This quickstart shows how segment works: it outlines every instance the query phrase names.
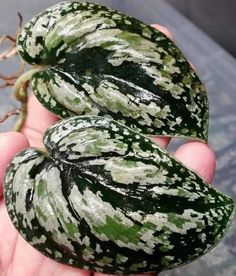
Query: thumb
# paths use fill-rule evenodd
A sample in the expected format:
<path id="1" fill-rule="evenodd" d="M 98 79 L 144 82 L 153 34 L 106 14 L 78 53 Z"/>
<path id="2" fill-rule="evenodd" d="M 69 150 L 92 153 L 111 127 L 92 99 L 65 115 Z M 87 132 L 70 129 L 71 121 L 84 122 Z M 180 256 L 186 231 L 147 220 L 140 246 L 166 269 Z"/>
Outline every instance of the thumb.
<path id="1" fill-rule="evenodd" d="M 3 182 L 6 169 L 8 165 L 15 155 L 23 149 L 29 146 L 29 142 L 23 134 L 16 132 L 7 132 L 5 133 L 1 133 L 0 136 L 0 198 L 2 197 L 3 189 Z"/>

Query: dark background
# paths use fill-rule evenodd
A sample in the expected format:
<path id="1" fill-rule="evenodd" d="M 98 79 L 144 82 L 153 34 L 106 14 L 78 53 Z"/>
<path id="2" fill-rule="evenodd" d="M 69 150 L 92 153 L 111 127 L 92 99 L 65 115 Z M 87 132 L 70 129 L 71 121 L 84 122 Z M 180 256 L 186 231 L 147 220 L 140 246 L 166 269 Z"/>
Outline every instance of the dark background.
<path id="1" fill-rule="evenodd" d="M 228 51 L 236 57 L 236 0 L 165 0 L 170 4 L 178 10 L 188 18 L 216 41 Z"/>

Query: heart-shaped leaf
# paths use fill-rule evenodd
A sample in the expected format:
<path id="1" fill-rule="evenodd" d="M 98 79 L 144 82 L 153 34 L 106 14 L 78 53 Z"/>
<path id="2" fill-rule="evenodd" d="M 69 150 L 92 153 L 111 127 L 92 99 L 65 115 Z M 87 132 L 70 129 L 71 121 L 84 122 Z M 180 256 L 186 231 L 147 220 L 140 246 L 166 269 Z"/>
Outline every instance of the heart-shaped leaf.
<path id="1" fill-rule="evenodd" d="M 14 159 L 8 169 L 5 180 L 5 195 L 8 212 L 15 226 L 29 243 L 46 255 L 63 263 L 82 268 L 114 274 L 124 274 L 160 271 L 190 262 L 208 251 L 220 241 L 227 230 L 233 214 L 234 205 L 231 199 L 205 183 L 202 178 L 186 168 L 158 146 L 144 136 L 111 119 L 91 116 L 84 116 L 70 118 L 57 123 L 48 129 L 44 138 L 47 153 L 34 149 L 26 149 Z"/>
<path id="2" fill-rule="evenodd" d="M 157 30 L 133 18 L 102 6 L 90 3 L 69 1 L 58 4 L 34 17 L 23 29 L 18 39 L 18 46 L 19 52 L 24 60 L 31 64 L 46 67 L 33 75 L 31 81 L 35 95 L 44 106 L 61 117 L 66 117 L 74 115 L 101 115 L 109 116 L 136 130 L 146 134 L 155 134 L 169 136 L 187 136 L 207 141 L 208 121 L 208 104 L 204 86 L 179 50 L 167 37 Z"/>
<path id="3" fill-rule="evenodd" d="M 208 134 L 208 104 L 205 89 L 201 82 L 179 50 L 170 40 L 157 30 L 135 19 L 108 8 L 90 3 L 67 1 L 58 4 L 44 11 L 34 18 L 23 28 L 18 40 L 18 50 L 24 60 L 37 67 L 17 81 L 16 89 L 32 75 L 31 82 L 35 95 L 46 108 L 63 118 L 78 115 L 85 115 L 64 120 L 49 128 L 45 134 L 44 141 L 47 152 L 43 152 L 37 149 L 27 149 L 15 157 L 8 169 L 5 180 L 5 196 L 8 212 L 15 226 L 26 240 L 45 255 L 65 264 L 101 272 L 116 274 L 124 274 L 148 272 L 157 272 L 187 263 L 207 252 L 221 240 L 229 225 L 233 215 L 234 205 L 231 199 L 204 183 L 203 179 L 187 168 L 142 134 L 191 137 L 206 141 Z"/>

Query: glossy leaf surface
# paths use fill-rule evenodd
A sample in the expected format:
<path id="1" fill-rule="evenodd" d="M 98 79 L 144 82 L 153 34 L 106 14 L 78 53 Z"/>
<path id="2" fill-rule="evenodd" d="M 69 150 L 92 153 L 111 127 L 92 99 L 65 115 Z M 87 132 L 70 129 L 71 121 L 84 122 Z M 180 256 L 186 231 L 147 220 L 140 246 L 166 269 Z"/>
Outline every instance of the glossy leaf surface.
<path id="1" fill-rule="evenodd" d="M 23 29 L 18 40 L 18 46 L 19 52 L 24 60 L 31 64 L 45 66 L 40 72 L 34 74 L 31 81 L 35 95 L 45 107 L 62 118 L 75 115 L 95 115 L 108 116 L 144 134 L 172 136 L 184 136 L 207 140 L 208 122 L 208 103 L 205 88 L 180 51 L 167 37 L 157 30 L 133 18 L 102 6 L 90 3 L 73 1 L 60 3 L 34 17 Z"/>
<path id="2" fill-rule="evenodd" d="M 9 167 L 5 180 L 5 195 L 8 211 L 15 226 L 26 240 L 44 254 L 60 262 L 86 269 L 115 274 L 126 274 L 157 271 L 157 272 L 189 262 L 207 252 L 221 240 L 227 229 L 233 214 L 234 205 L 232 200 L 205 183 L 201 178 L 178 162 L 165 151 L 144 136 L 108 118 L 84 116 L 64 120 L 50 127 L 45 134 L 44 141 L 47 153 L 34 149 L 26 149 L 15 158 Z"/>

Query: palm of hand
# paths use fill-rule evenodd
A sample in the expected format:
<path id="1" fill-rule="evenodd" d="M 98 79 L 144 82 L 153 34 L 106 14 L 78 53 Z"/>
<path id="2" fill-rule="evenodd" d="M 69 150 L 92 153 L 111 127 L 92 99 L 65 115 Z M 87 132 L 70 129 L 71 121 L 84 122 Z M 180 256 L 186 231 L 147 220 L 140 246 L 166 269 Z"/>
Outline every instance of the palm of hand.
<path id="1" fill-rule="evenodd" d="M 0 135 L 0 153 L 5 153 L 0 155 L 0 276 L 7 276 L 64 276 L 62 275 L 71 276 L 77 275 L 86 276 L 90 276 L 90 272 L 74 268 L 60 264 L 44 256 L 32 247 L 20 236 L 10 220 L 7 213 L 2 194 L 2 185 L 6 168 L 9 163 L 16 154 L 23 149 L 30 146 L 39 147 L 43 147 L 42 142 L 42 136 L 47 127 L 57 120 L 57 118 L 41 106 L 32 94 L 29 99 L 27 119 L 21 133 L 11 132 L 5 133 Z M 180 147 L 175 153 L 175 157 L 181 161 L 187 166 L 202 176 L 207 182 L 211 181 L 214 172 L 215 162 L 214 152 L 205 144 L 198 142 L 189 142 Z M 165 138 L 154 138 L 155 142 L 159 143 L 163 147 L 167 146 L 169 139 Z M 167 36 L 171 36 L 169 32 L 164 28 L 160 26 L 155 26 L 160 30 L 164 32 Z M 97 276 L 102 276 L 102 273 L 93 273 Z"/>
<path id="2" fill-rule="evenodd" d="M 0 220 L 1 224 L 0 231 L 0 275 L 5 276 L 33 276 L 65 275 L 69 276 L 74 275 L 89 276 L 90 272 L 69 267 L 58 263 L 44 256 L 28 244 L 18 233 L 12 224 L 7 213 L 3 198 L 1 196 L 0 207 Z M 3 182 L 4 173 L 7 166 L 16 153 L 29 146 L 42 147 L 42 136 L 47 127 L 58 119 L 41 106 L 31 94 L 29 101 L 29 113 L 23 129 L 22 133 L 10 132 L 0 135 L 0 151 L 5 153 L 0 158 L 0 183 Z M 175 156 L 189 167 L 197 172 L 205 178 L 209 182 L 212 177 L 214 169 L 214 155 L 207 145 L 199 142 L 190 142 L 180 147 L 176 152 Z M 168 145 L 168 139 L 164 138 L 155 138 L 155 141 L 163 146 Z M 2 188 L 0 188 L 0 193 L 2 196 Z M 94 273 L 98 276 L 100 273 Z"/>
<path id="3" fill-rule="evenodd" d="M 0 275 L 19 276 L 33 276 L 66 275 L 70 276 L 75 275 L 87 276 L 91 273 L 88 272 L 62 265 L 44 256 L 32 247 L 20 236 L 10 220 L 2 196 L 2 188 L 0 188 L 1 199 L 0 204 L 0 220 L 1 224 L 0 231 Z M 0 136 L 0 151 L 6 155 L 0 157 L 0 183 L 2 184 L 4 176 L 4 172 L 8 164 L 16 153 L 29 146 L 42 147 L 42 136 L 47 127 L 58 119 L 41 106 L 33 96 L 31 96 L 29 102 L 29 115 L 21 132 L 22 133 L 11 132 L 5 133 Z"/>

